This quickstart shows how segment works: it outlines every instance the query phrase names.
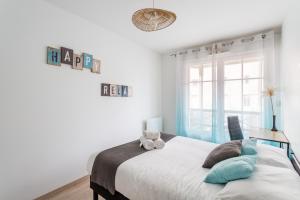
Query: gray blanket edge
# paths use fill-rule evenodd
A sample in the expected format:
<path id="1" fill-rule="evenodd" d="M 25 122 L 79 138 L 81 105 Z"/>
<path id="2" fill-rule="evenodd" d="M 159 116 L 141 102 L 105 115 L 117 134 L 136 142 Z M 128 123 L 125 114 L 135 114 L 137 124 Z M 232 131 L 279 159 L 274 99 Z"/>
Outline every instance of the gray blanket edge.
<path id="1" fill-rule="evenodd" d="M 108 190 L 111 194 L 115 195 L 115 178 L 118 167 L 124 162 L 130 159 L 148 151 L 140 147 L 140 140 L 136 140 L 131 142 L 114 147 L 103 151 L 99 153 L 95 159 L 92 170 L 90 181 L 99 185 L 103 187 Z M 161 139 L 167 142 L 177 136 L 171 134 L 161 133 Z"/>

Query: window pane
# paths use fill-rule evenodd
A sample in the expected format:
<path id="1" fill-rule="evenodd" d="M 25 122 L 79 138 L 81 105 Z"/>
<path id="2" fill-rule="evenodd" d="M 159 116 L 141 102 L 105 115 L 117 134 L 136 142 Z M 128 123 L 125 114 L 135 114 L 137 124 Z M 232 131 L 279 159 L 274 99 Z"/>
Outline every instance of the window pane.
<path id="1" fill-rule="evenodd" d="M 191 67 L 190 70 L 190 79 L 191 83 L 193 81 L 200 81 L 201 80 L 200 73 L 200 68 L 196 67 L 198 68 L 194 67 Z"/>
<path id="2" fill-rule="evenodd" d="M 209 112 L 203 111 L 202 114 L 202 125 L 212 125 L 212 112 L 208 111 Z"/>
<path id="3" fill-rule="evenodd" d="M 261 72 L 261 62 L 259 61 L 254 61 L 250 62 L 244 62 L 243 67 L 243 77 L 246 78 L 258 78 L 262 77 Z"/>
<path id="4" fill-rule="evenodd" d="M 224 80 L 233 79 L 241 79 L 242 71 L 242 67 L 241 63 L 229 63 L 224 65 Z"/>
<path id="5" fill-rule="evenodd" d="M 244 111 L 259 112 L 261 111 L 261 91 L 262 89 L 261 84 L 262 80 L 260 79 L 256 79 L 252 80 L 244 80 L 243 85 L 244 88 L 243 89 L 244 94 L 243 97 L 243 109 Z"/>
<path id="6" fill-rule="evenodd" d="M 212 131 L 212 127 L 210 126 L 202 126 L 202 134 L 208 133 L 210 134 L 205 137 L 204 138 L 204 139 L 209 137 L 210 136 Z"/>
<path id="7" fill-rule="evenodd" d="M 201 117 L 201 112 L 200 110 L 196 110 L 192 109 L 190 110 L 189 123 L 190 121 L 189 126 L 189 128 L 195 130 L 200 130 L 201 126 L 201 119 L 200 121 Z"/>
<path id="8" fill-rule="evenodd" d="M 252 79 L 250 80 L 244 80 L 243 83 L 243 91 L 244 95 L 257 94 L 261 94 L 262 90 L 261 84 L 262 80 L 260 79 Z"/>
<path id="9" fill-rule="evenodd" d="M 203 109 L 212 109 L 212 82 L 203 82 Z"/>
<path id="10" fill-rule="evenodd" d="M 243 117 L 243 128 L 246 129 L 256 129 L 261 128 L 261 118 L 259 114 L 244 114 Z"/>
<path id="11" fill-rule="evenodd" d="M 200 109 L 201 107 L 201 84 L 199 83 L 190 83 L 189 94 L 190 99 L 189 97 L 190 108 L 196 109 Z"/>
<path id="12" fill-rule="evenodd" d="M 203 126 L 211 126 L 212 122 L 212 115 L 210 111 L 202 111 L 199 109 L 190 109 L 190 128 L 193 129 L 199 129 L 199 131 L 202 127 Z"/>
<path id="13" fill-rule="evenodd" d="M 255 112 L 260 112 L 261 108 L 260 96 L 258 95 L 248 95 L 243 97 L 243 104 L 244 102 L 243 109 L 244 111 Z"/>
<path id="14" fill-rule="evenodd" d="M 203 66 L 203 81 L 211 81 L 212 79 L 212 68 L 211 64 L 206 64 L 204 65 Z"/>
<path id="15" fill-rule="evenodd" d="M 233 81 L 224 81 L 224 106 L 225 110 L 240 111 L 242 106 L 242 81 L 240 80 L 237 80 Z"/>
<path id="16" fill-rule="evenodd" d="M 190 109 L 189 124 L 189 128 L 195 131 L 196 130 L 202 133 L 207 131 L 211 131 L 212 121 L 212 112 L 210 111 L 202 111 L 198 109 Z"/>

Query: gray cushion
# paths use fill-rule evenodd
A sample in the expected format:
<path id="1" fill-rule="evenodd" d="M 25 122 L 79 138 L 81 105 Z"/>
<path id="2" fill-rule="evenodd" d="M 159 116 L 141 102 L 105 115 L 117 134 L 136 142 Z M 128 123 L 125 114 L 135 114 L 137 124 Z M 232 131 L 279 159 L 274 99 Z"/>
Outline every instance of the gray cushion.
<path id="1" fill-rule="evenodd" d="M 234 141 L 222 144 L 218 146 L 212 151 L 210 153 L 207 157 L 202 167 L 206 168 L 210 168 L 212 167 L 219 162 L 225 160 L 229 158 L 236 157 L 241 155 L 241 150 L 242 142 L 238 140 Z"/>

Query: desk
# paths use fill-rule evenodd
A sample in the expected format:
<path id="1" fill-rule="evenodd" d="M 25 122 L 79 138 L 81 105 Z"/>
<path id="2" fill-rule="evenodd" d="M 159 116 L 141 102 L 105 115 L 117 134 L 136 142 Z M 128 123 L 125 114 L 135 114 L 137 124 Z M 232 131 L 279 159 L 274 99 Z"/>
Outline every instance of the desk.
<path id="1" fill-rule="evenodd" d="M 260 140 L 264 140 L 273 142 L 277 142 L 280 144 L 280 148 L 284 147 L 283 146 L 283 144 L 287 144 L 287 154 L 289 157 L 289 151 L 290 145 L 289 141 L 285 135 L 282 131 L 278 131 L 276 132 L 266 129 L 257 129 L 259 130 L 255 130 L 249 131 L 249 138 L 255 138 Z"/>

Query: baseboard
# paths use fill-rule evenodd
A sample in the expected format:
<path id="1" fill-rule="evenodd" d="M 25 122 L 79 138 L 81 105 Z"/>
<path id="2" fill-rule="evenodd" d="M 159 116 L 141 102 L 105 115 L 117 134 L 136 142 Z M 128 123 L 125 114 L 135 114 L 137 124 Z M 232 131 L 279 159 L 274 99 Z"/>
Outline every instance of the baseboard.
<path id="1" fill-rule="evenodd" d="M 82 177 L 70 183 L 65 185 L 50 192 L 39 197 L 33 200 L 45 200 L 49 199 L 66 190 L 68 190 L 68 189 L 73 187 L 86 181 L 89 181 L 89 177 L 91 176 L 88 175 L 83 177 Z"/>

